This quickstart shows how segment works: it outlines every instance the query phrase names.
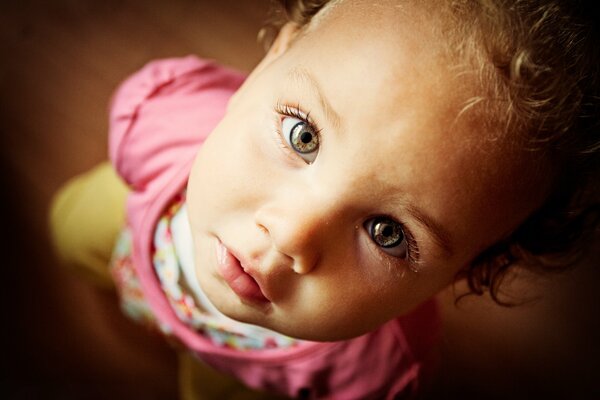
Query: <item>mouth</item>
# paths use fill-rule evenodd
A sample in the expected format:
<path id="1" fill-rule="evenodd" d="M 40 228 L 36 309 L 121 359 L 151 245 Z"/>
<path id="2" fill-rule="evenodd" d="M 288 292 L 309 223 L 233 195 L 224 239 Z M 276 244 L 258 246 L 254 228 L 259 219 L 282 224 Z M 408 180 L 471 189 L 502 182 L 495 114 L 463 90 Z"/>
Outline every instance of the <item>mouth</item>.
<path id="1" fill-rule="evenodd" d="M 244 269 L 239 259 L 219 240 L 217 243 L 217 271 L 231 289 L 241 300 L 262 305 L 269 303 L 271 302 L 264 294 L 256 280 L 248 273 Z"/>

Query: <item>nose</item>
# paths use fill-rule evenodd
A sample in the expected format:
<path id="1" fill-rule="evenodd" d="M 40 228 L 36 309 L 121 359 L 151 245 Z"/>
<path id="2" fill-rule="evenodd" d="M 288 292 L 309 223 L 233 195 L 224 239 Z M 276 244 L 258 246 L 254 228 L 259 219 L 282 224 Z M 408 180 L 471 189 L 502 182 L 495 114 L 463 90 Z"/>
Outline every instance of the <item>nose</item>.
<path id="1" fill-rule="evenodd" d="M 335 206 L 326 207 L 318 204 L 317 199 L 297 198 L 293 201 L 286 199 L 268 204 L 260 208 L 255 214 L 255 224 L 268 235 L 274 248 L 279 252 L 293 260 L 291 264 L 293 270 L 299 274 L 306 274 L 312 271 L 317 265 L 328 243 L 327 237 L 333 234 L 333 221 L 338 210 Z"/>

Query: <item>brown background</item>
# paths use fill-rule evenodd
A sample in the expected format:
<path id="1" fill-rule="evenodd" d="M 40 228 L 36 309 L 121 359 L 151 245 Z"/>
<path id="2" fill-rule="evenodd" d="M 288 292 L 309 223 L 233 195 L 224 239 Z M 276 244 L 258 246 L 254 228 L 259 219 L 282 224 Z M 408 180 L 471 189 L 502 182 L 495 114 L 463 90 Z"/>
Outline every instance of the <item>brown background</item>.
<path id="1" fill-rule="evenodd" d="M 114 293 L 97 289 L 58 267 L 51 250 L 47 234 L 47 208 L 53 192 L 70 177 L 106 159 L 107 101 L 118 82 L 153 58 L 198 54 L 248 72 L 260 58 L 263 51 L 254 39 L 267 14 L 269 0 L 235 1 L 56 0 L 51 2 L 31 1 L 0 2 L 0 105 L 2 233 L 4 278 L 2 288 L 2 370 L 0 389 L 2 398 L 176 398 L 175 358 L 161 340 L 120 316 Z M 516 283 L 514 292 L 539 297 L 538 301 L 510 310 L 499 308 L 486 299 L 468 298 L 456 309 L 451 290 L 441 295 L 446 330 L 442 346 L 443 364 L 431 398 L 480 398 L 531 398 L 538 395 L 548 398 L 599 397 L 600 365 L 597 282 L 599 277 L 597 256 L 575 270 L 556 276 Z"/>

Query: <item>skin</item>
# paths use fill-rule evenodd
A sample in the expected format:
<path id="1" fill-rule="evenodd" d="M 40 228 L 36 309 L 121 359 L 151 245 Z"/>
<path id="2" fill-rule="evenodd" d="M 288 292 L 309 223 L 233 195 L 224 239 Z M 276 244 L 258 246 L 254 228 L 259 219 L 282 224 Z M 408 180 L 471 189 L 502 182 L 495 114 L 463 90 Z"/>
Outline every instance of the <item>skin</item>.
<path id="1" fill-rule="evenodd" d="M 475 79 L 454 74 L 427 22 L 418 10 L 399 9 L 383 1 L 376 7 L 361 1 L 338 4 L 305 32 L 290 23 L 284 27 L 269 52 L 232 99 L 225 116 L 199 151 L 189 180 L 188 207 L 194 242 L 199 283 L 218 310 L 235 319 L 265 327 L 296 338 L 321 341 L 338 340 L 362 335 L 389 320 L 406 313 L 451 283 L 455 274 L 483 250 L 512 230 L 542 201 L 544 189 L 532 190 L 523 172 L 530 168 L 528 158 L 511 148 L 508 139 L 489 140 L 487 132 L 480 131 L 477 118 L 457 117 L 467 100 L 478 93 Z M 314 163 L 308 163 L 280 138 L 291 120 L 277 112 L 277 103 L 297 107 L 319 126 L 320 144 Z M 233 252 L 260 286 L 268 301 L 247 301 L 236 294 L 218 270 L 218 242 Z M 382 249 L 371 237 L 367 224 L 376 216 L 392 216 L 415 241 L 419 251 L 407 257 L 396 249 Z M 417 208 L 445 232 L 449 249 L 444 249 L 410 210 Z M 330 109 L 325 108 L 312 83 L 316 83 Z"/>

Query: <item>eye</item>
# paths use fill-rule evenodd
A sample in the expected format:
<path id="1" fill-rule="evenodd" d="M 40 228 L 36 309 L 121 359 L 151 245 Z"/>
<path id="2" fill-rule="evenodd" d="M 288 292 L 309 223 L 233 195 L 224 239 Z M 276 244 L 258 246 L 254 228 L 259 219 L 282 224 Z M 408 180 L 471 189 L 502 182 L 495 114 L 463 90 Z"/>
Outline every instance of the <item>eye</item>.
<path id="1" fill-rule="evenodd" d="M 372 240 L 376 244 L 385 252 L 394 257 L 403 258 L 407 258 L 408 252 L 406 236 L 400 223 L 388 217 L 377 217 L 371 219 L 366 222 L 365 226 Z"/>
<path id="2" fill-rule="evenodd" d="M 282 135 L 289 146 L 302 158 L 308 163 L 312 163 L 316 158 L 319 148 L 319 138 L 318 134 L 312 126 L 307 122 L 295 117 L 288 116 L 283 118 L 282 123 Z"/>

